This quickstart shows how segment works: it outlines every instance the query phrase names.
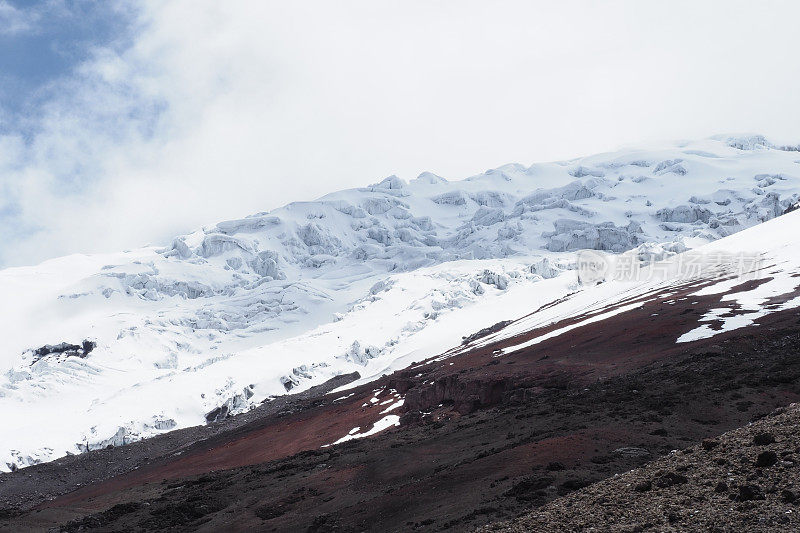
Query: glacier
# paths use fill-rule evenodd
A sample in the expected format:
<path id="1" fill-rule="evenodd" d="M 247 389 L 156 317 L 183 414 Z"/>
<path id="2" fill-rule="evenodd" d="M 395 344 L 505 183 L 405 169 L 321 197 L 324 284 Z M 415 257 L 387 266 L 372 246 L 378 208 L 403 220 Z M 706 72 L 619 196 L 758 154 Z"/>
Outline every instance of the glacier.
<path id="1" fill-rule="evenodd" d="M 111 254 L 66 256 L 37 265 L 0 270 L 0 320 L 4 340 L 0 353 L 0 406 L 5 414 L 0 441 L 0 470 L 11 470 L 96 448 L 120 445 L 177 428 L 207 423 L 248 409 L 275 396 L 305 389 L 340 374 L 358 371 L 363 382 L 458 346 L 462 338 L 496 322 L 514 319 L 580 288 L 576 281 L 574 252 L 586 248 L 616 253 L 632 250 L 641 261 L 660 259 L 711 242 L 782 214 L 800 200 L 800 153 L 795 146 L 775 146 L 761 136 L 720 136 L 709 139 L 629 149 L 572 160 L 526 166 L 512 163 L 456 182 L 426 172 L 407 182 L 394 175 L 367 187 L 336 192 L 311 202 L 294 203 L 278 209 L 212 225 L 175 238 L 170 244 Z M 39 348 L 61 344 L 95 343 L 91 351 L 74 358 L 58 353 L 36 354 Z"/>

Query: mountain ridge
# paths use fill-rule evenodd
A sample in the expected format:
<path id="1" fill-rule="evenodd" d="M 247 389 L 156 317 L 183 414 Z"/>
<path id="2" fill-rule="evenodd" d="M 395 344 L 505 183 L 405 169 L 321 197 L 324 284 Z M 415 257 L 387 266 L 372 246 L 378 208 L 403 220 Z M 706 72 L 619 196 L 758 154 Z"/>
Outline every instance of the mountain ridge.
<path id="1" fill-rule="evenodd" d="M 800 193 L 800 156 L 791 145 L 776 147 L 761 137 L 707 139 L 654 150 L 631 150 L 527 167 L 513 163 L 455 183 L 426 172 L 408 183 L 393 176 L 368 187 L 331 193 L 315 201 L 290 204 L 282 208 L 216 224 L 175 239 L 171 245 L 122 253 L 54 259 L 37 266 L 0 271 L 0 287 L 15 303 L 2 308 L 2 319 L 9 327 L 6 347 L 0 358 L 0 403 L 11 412 L 8 437 L 0 440 L 0 469 L 12 469 L 95 448 L 121 444 L 180 427 L 205 423 L 207 414 L 223 407 L 227 413 L 244 412 L 269 397 L 309 388 L 339 374 L 360 371 L 364 381 L 458 345 L 462 337 L 486 326 L 485 315 L 491 310 L 499 320 L 518 318 L 528 306 L 576 288 L 569 271 L 576 267 L 572 251 L 588 248 L 618 253 L 633 249 L 642 262 L 668 257 L 777 216 L 796 203 Z M 88 341 L 98 344 L 87 357 L 34 356 L 41 346 Z M 55 415 L 55 404 L 67 414 Z"/>

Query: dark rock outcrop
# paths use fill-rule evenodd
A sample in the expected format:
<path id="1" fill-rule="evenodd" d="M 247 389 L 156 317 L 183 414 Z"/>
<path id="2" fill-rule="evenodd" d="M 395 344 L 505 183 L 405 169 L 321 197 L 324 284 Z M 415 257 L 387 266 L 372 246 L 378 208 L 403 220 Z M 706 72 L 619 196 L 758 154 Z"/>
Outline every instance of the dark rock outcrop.
<path id="1" fill-rule="evenodd" d="M 466 345 L 476 340 L 497 332 L 504 328 L 512 322 L 511 320 L 505 320 L 497 323 L 489 327 L 480 330 L 474 333 L 469 335 L 462 338 L 462 345 Z"/>
<path id="2" fill-rule="evenodd" d="M 67 357 L 76 356 L 81 358 L 85 357 L 96 348 L 96 342 L 87 340 L 84 340 L 80 345 L 63 342 L 53 345 L 45 345 L 33 351 L 34 354 L 37 360 L 51 354 L 62 354 Z"/>
<path id="3" fill-rule="evenodd" d="M 502 402 L 504 394 L 511 384 L 504 378 L 494 378 L 462 380 L 458 375 L 453 374 L 438 378 L 433 383 L 417 385 L 407 391 L 405 399 L 405 407 L 407 411 L 427 411 L 441 404 L 453 404 L 453 410 L 461 414 L 471 413 L 480 408 L 496 405 Z"/>
<path id="4" fill-rule="evenodd" d="M 775 438 L 773 434 L 765 432 L 766 433 L 760 433 L 755 435 L 753 439 L 753 443 L 758 446 L 763 446 L 771 444 L 775 442 Z"/>
<path id="5" fill-rule="evenodd" d="M 223 405 L 214 409 L 205 415 L 206 422 L 211 423 L 223 420 L 229 416 L 229 409 L 227 405 Z"/>

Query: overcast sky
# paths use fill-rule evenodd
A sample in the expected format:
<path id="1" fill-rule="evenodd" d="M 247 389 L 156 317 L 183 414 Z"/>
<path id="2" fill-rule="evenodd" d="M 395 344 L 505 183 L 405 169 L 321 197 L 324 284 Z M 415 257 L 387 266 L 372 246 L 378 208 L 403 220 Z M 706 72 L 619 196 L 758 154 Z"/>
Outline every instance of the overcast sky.
<path id="1" fill-rule="evenodd" d="M 63 254 L 109 251 L 170 242 L 171 237 L 215 222 L 277 207 L 290 201 L 312 199 L 337 189 L 366 185 L 394 173 L 407 180 L 427 170 L 455 180 L 510 162 L 528 164 L 613 150 L 631 143 L 707 136 L 726 132 L 757 132 L 779 140 L 800 142 L 799 2 L 675 1 L 584 2 L 482 1 L 262 1 L 172 0 L 168 1 L 0 0 L 0 266 L 24 265 Z"/>

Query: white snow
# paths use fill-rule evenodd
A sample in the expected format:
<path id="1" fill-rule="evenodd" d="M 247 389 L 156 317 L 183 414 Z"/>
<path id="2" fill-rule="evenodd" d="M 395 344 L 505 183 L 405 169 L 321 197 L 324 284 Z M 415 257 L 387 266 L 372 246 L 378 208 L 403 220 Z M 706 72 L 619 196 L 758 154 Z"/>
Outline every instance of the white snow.
<path id="1" fill-rule="evenodd" d="M 700 247 L 690 253 L 703 257 L 712 263 L 706 266 L 708 275 L 701 277 L 707 285 L 693 292 L 688 296 L 703 296 L 720 295 L 720 303 L 724 306 L 711 309 L 700 318 L 698 326 L 682 334 L 675 341 L 679 343 L 694 341 L 752 325 L 755 321 L 772 313 L 800 307 L 800 256 L 796 241 L 797 230 L 800 226 L 800 211 L 795 211 L 734 235 Z M 674 276 L 656 277 L 639 281 L 612 280 L 568 295 L 556 304 L 542 308 L 496 333 L 483 338 L 467 347 L 450 351 L 442 355 L 439 360 L 455 356 L 464 351 L 486 345 L 572 318 L 575 322 L 521 343 L 504 348 L 502 354 L 526 348 L 588 324 L 630 311 L 657 297 L 663 304 L 674 305 L 676 300 L 670 298 L 670 289 L 691 279 L 677 274 L 682 257 L 678 255 L 665 260 L 664 271 Z M 728 264 L 726 260 L 739 254 L 758 255 L 760 266 L 754 270 L 738 271 L 735 264 Z M 747 283 L 755 284 L 755 288 L 747 288 Z M 715 327 L 703 322 L 716 322 Z M 724 257 L 725 262 L 713 263 Z"/>
<path id="2" fill-rule="evenodd" d="M 751 325 L 758 319 L 775 312 L 800 307 L 800 296 L 792 296 L 800 287 L 800 250 L 797 246 L 797 237 L 800 226 L 800 211 L 795 211 L 756 227 L 742 232 L 719 242 L 707 245 L 704 249 L 711 251 L 725 248 L 745 252 L 754 252 L 760 255 L 761 268 L 755 272 L 750 272 L 717 283 L 696 291 L 693 295 L 700 296 L 722 294 L 721 301 L 726 307 L 712 309 L 700 318 L 701 322 L 723 322 L 716 328 L 703 324 L 679 337 L 678 342 L 686 342 L 711 337 L 722 332 L 734 330 Z M 732 290 L 744 283 L 758 281 L 758 287 L 747 290 Z M 769 300 L 782 296 L 785 302 L 768 305 Z"/>
<path id="3" fill-rule="evenodd" d="M 93 448 L 121 444 L 174 429 L 205 423 L 205 413 L 224 405 L 236 414 L 271 396 L 302 390 L 343 373 L 359 371 L 362 383 L 438 354 L 457 354 L 462 337 L 501 320 L 516 319 L 571 293 L 571 297 L 480 342 L 581 313 L 597 313 L 641 289 L 640 284 L 616 282 L 578 291 L 572 250 L 588 247 L 618 252 L 632 247 L 641 261 L 661 260 L 770 219 L 800 199 L 800 170 L 796 154 L 751 138 L 722 138 L 596 155 L 571 161 L 522 166 L 508 165 L 453 183 L 427 172 L 409 183 L 393 176 L 366 188 L 336 192 L 313 202 L 294 203 L 274 211 L 220 223 L 177 238 L 166 248 L 151 247 L 115 254 L 62 257 L 35 266 L 0 270 L 0 407 L 4 414 L 0 443 L 0 470 L 24 466 Z M 87 338 L 98 343 L 88 358 L 34 357 L 32 349 L 61 342 L 78 343 Z M 785 289 L 785 280 L 739 296 L 738 305 L 752 307 Z"/>
<path id="4" fill-rule="evenodd" d="M 400 400 L 388 406 L 387 408 L 380 412 L 380 414 L 384 414 L 387 413 L 404 405 L 404 399 L 400 399 Z"/>
<path id="5" fill-rule="evenodd" d="M 371 429 L 363 433 L 357 433 L 352 431 L 345 436 L 328 445 L 322 445 L 325 447 L 356 439 L 363 438 L 371 436 L 391 427 L 400 425 L 400 417 L 397 415 L 387 415 L 376 422 Z M 361 428 L 353 428 L 357 430 Z"/>

